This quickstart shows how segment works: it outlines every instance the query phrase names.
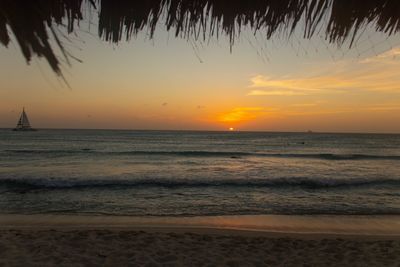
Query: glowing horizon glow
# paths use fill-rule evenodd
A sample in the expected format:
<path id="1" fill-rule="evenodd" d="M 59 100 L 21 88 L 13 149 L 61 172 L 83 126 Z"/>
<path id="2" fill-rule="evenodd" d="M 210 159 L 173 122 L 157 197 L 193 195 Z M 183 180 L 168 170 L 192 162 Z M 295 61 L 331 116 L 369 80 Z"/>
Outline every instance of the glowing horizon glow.
<path id="1" fill-rule="evenodd" d="M 265 113 L 265 109 L 262 107 L 238 107 L 226 112 L 220 113 L 217 119 L 219 122 L 226 123 L 239 123 L 253 120 L 262 115 Z"/>

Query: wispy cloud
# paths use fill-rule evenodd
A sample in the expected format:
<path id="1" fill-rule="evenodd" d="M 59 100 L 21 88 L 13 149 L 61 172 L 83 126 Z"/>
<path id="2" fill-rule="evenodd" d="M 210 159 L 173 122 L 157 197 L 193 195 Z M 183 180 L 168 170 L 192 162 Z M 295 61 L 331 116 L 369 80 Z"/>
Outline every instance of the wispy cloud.
<path id="1" fill-rule="evenodd" d="M 369 57 L 360 61 L 360 63 L 376 63 L 376 62 L 392 64 L 394 63 L 396 64 L 400 58 L 400 47 L 396 47 L 389 50 L 375 56 Z"/>
<path id="2" fill-rule="evenodd" d="M 250 78 L 250 88 L 254 89 L 247 94 L 253 96 L 289 96 L 332 93 L 345 93 L 351 90 L 386 91 L 400 92 L 400 46 L 378 55 L 358 62 L 352 61 L 342 61 L 336 64 L 330 64 L 326 66 L 319 66 L 317 70 L 305 70 L 302 75 L 279 77 L 274 77 L 262 75 L 256 75 Z"/>
<path id="3" fill-rule="evenodd" d="M 272 90 L 282 89 L 291 90 L 319 90 L 315 88 L 311 88 L 308 86 L 304 86 L 304 81 L 309 80 L 305 78 L 286 78 L 272 77 L 260 75 L 258 75 L 251 78 L 251 83 L 250 88 L 264 88 Z"/>

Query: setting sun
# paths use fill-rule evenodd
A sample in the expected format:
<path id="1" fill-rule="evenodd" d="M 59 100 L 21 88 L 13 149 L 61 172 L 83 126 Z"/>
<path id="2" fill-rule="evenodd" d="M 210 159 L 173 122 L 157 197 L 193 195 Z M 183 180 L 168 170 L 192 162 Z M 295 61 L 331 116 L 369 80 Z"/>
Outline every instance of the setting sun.
<path id="1" fill-rule="evenodd" d="M 229 131 L 234 131 L 234 129 L 235 128 L 231 127 L 230 126 Z"/>

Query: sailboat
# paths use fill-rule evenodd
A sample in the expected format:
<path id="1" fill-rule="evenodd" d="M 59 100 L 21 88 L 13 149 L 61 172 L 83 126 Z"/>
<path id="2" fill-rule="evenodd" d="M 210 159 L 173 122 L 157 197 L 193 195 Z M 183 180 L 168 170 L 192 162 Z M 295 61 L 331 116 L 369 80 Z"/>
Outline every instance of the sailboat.
<path id="1" fill-rule="evenodd" d="M 24 108 L 19 119 L 17 125 L 13 130 L 14 131 L 36 131 L 36 129 L 33 129 L 30 124 L 29 121 L 29 120 Z"/>

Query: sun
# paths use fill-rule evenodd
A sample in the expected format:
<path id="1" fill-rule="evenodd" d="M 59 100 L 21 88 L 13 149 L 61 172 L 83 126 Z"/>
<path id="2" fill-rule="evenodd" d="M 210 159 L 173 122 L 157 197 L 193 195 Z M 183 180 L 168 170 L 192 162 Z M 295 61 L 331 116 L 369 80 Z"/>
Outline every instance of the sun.
<path id="1" fill-rule="evenodd" d="M 229 131 L 234 131 L 234 129 L 235 128 L 231 127 L 230 126 Z"/>

